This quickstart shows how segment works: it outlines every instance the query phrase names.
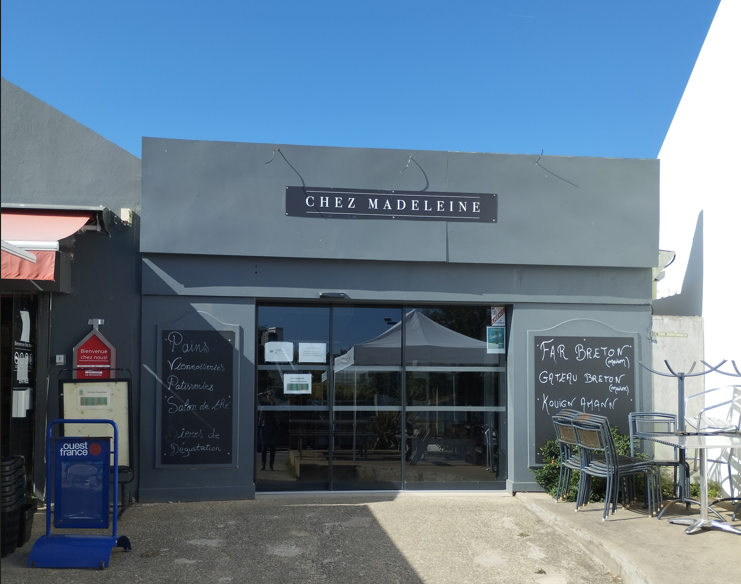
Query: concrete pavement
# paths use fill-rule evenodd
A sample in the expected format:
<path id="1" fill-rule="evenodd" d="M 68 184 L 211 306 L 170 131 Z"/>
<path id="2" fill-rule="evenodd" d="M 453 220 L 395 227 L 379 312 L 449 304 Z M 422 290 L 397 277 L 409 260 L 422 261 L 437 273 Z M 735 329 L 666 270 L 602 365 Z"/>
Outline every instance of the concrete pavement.
<path id="1" fill-rule="evenodd" d="M 311 583 L 525 583 L 550 584 L 583 583 L 677 584 L 681 582 L 709 582 L 709 573 L 720 582 L 732 582 L 738 579 L 737 558 L 741 556 L 741 537 L 717 532 L 685 536 L 683 527 L 646 517 L 641 510 L 621 510 L 608 521 L 602 523 L 598 504 L 575 513 L 572 504 L 556 503 L 545 494 L 522 493 L 513 498 L 505 493 L 403 493 L 378 494 L 262 495 L 251 501 L 134 505 L 119 522 L 119 533 L 131 539 L 133 552 L 114 550 L 109 568 L 103 571 L 31 569 L 25 567 L 32 542 L 44 532 L 44 514 L 36 514 L 32 541 L 2 560 L 3 584 L 32 583 L 76 584 L 117 582 Z"/>

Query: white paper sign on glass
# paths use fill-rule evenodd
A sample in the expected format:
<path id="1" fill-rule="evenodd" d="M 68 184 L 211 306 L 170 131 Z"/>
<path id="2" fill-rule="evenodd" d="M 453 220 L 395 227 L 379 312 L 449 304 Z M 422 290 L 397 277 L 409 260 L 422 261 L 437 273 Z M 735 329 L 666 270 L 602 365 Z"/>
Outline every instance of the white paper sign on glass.
<path id="1" fill-rule="evenodd" d="M 293 342 L 267 342 L 265 345 L 265 362 L 293 362 Z"/>
<path id="2" fill-rule="evenodd" d="M 326 363 L 326 343 L 299 343 L 299 363 Z"/>
<path id="3" fill-rule="evenodd" d="M 284 374 L 284 394 L 311 394 L 312 390 L 312 374 Z"/>

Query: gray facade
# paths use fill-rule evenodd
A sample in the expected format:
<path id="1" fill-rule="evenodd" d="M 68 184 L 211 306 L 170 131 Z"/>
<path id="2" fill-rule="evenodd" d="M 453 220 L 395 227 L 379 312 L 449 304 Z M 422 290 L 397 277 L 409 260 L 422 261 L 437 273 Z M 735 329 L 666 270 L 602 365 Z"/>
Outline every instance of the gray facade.
<path id="1" fill-rule="evenodd" d="M 278 301 L 315 306 L 398 305 L 507 306 L 508 336 L 506 363 L 506 487 L 512 491 L 537 489 L 530 469 L 535 463 L 535 393 L 533 345 L 536 335 L 631 338 L 635 361 L 650 359 L 651 270 L 658 256 L 658 161 L 337 148 L 205 142 L 144 138 L 143 147 L 141 251 L 142 255 L 141 500 L 240 498 L 255 492 L 256 361 L 257 357 L 256 310 L 261 304 Z M 163 365 L 158 355 L 158 330 L 189 316 L 199 315 L 240 329 L 238 402 L 235 406 L 236 468 L 161 468 L 155 459 L 157 392 Z M 497 223 L 293 217 L 286 214 L 286 186 L 394 191 L 498 194 Z M 634 367 L 634 408 L 650 404 L 650 380 Z M 325 293 L 344 294 L 342 299 L 320 298 Z"/>
<path id="2" fill-rule="evenodd" d="M 3 210 L 23 206 L 28 209 L 95 209 L 103 227 L 100 232 L 79 233 L 60 242 L 59 263 L 64 271 L 61 279 L 54 282 L 34 282 L 23 280 L 2 280 L 3 304 L 22 294 L 38 299 L 37 330 L 36 378 L 33 408 L 27 413 L 35 428 L 34 461 L 34 481 L 37 494 L 43 496 L 46 423 L 59 417 L 58 377 L 61 370 L 72 367 L 72 349 L 92 329 L 87 320 L 94 318 L 105 319 L 101 331 L 117 350 L 117 365 L 131 370 L 134 390 L 133 412 L 138 411 L 140 356 L 140 294 L 139 216 L 141 163 L 139 159 L 2 78 L 2 162 L 1 177 Z M 119 215 L 122 207 L 134 210 L 132 226 L 121 226 Z M 66 365 L 56 366 L 55 355 L 65 355 Z M 138 432 L 138 415 L 134 421 Z"/>
<path id="3" fill-rule="evenodd" d="M 133 494 L 142 501 L 245 498 L 255 496 L 261 434 L 256 430 L 262 347 L 258 334 L 260 308 L 269 305 L 345 308 L 506 307 L 507 349 L 501 368 L 504 381 L 500 443 L 506 452 L 501 475 L 510 491 L 538 489 L 533 479 L 539 408 L 534 343 L 541 336 L 629 339 L 637 361 L 650 358 L 651 271 L 658 255 L 658 161 L 315 147 L 268 144 L 223 143 L 144 138 L 142 161 L 2 79 L 2 199 L 4 207 L 95 209 L 103 230 L 76 234 L 60 243 L 59 266 L 63 272 L 57 282 L 3 281 L 3 302 L 30 295 L 37 300 L 38 352 L 33 416 L 36 492 L 42 494 L 44 429 L 47 421 L 59 417 L 55 355 L 65 355 L 70 367 L 72 347 L 89 331 L 88 318 L 104 318 L 101 331 L 118 350 L 117 365 L 132 370 L 134 391 L 132 409 L 137 460 Z M 162 391 L 165 356 L 164 332 L 181 325 L 195 331 L 229 330 L 235 345 L 228 367 L 232 379 L 229 462 L 210 465 L 163 465 Z M 402 192 L 420 200 L 433 193 L 481 193 L 497 195 L 497 222 L 438 220 L 289 217 L 285 203 L 288 186 Z M 634 366 L 632 406 L 638 408 L 650 406 L 650 380 Z M 123 226 L 119 216 L 123 207 L 134 210 L 132 226 Z"/>

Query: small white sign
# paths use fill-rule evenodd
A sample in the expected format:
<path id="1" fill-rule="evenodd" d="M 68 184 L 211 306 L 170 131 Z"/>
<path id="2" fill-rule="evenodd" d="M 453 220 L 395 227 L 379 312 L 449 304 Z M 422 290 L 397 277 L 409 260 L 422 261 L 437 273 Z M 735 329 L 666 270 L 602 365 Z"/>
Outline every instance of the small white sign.
<path id="1" fill-rule="evenodd" d="M 265 345 L 265 362 L 293 362 L 293 342 L 267 342 Z"/>
<path id="2" fill-rule="evenodd" d="M 284 394 L 311 394 L 312 390 L 312 374 L 286 374 L 283 376 L 284 380 Z"/>
<path id="3" fill-rule="evenodd" d="M 506 326 L 505 307 L 497 307 L 491 306 L 491 326 L 502 327 Z"/>
<path id="4" fill-rule="evenodd" d="M 299 343 L 299 363 L 326 363 L 326 343 Z"/>
<path id="5" fill-rule="evenodd" d="M 80 410 L 107 410 L 111 409 L 111 391 L 107 386 L 94 384 L 87 385 L 78 385 L 78 403 Z"/>

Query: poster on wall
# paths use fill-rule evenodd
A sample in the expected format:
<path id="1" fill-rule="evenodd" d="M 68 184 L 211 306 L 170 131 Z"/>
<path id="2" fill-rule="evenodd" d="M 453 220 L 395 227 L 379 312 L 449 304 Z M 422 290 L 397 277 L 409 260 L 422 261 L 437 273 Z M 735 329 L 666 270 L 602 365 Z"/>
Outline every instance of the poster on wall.
<path id="1" fill-rule="evenodd" d="M 497 307 L 491 306 L 491 327 L 505 327 L 506 325 L 505 307 Z"/>
<path id="2" fill-rule="evenodd" d="M 506 350 L 505 346 L 506 330 L 505 307 L 491 307 L 491 326 L 487 326 L 487 354 L 504 354 Z"/>
<path id="3" fill-rule="evenodd" d="M 33 408 L 32 387 L 35 376 L 35 339 L 31 332 L 34 326 L 31 316 L 33 312 L 30 306 L 25 306 L 24 309 L 15 312 L 13 331 L 13 359 L 11 383 L 13 387 L 12 396 L 12 418 L 26 418 L 28 410 Z M 24 303 L 22 299 L 18 303 Z"/>
<path id="4" fill-rule="evenodd" d="M 116 348 L 95 328 L 79 342 L 73 349 L 73 353 L 75 373 L 75 378 L 86 379 L 111 379 L 116 377 Z"/>
<path id="5" fill-rule="evenodd" d="M 31 372 L 34 366 L 34 348 L 31 342 L 30 336 L 31 326 L 31 319 L 29 310 L 20 310 L 18 314 L 21 326 L 16 328 L 13 346 L 14 350 L 13 360 L 14 366 L 13 370 L 15 379 L 13 381 L 13 386 L 30 386 Z"/>
<path id="6" fill-rule="evenodd" d="M 505 327 L 487 327 L 487 354 L 505 354 Z"/>
<path id="7" fill-rule="evenodd" d="M 312 374 L 286 374 L 283 376 L 284 386 L 284 394 L 311 394 L 312 390 Z"/>
<path id="8" fill-rule="evenodd" d="M 289 363 L 293 362 L 293 342 L 267 342 L 265 345 L 265 362 L 285 362 Z"/>

